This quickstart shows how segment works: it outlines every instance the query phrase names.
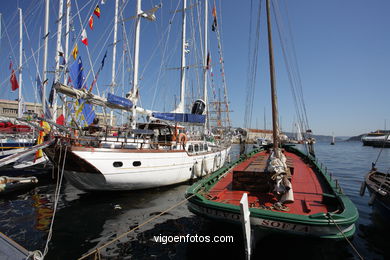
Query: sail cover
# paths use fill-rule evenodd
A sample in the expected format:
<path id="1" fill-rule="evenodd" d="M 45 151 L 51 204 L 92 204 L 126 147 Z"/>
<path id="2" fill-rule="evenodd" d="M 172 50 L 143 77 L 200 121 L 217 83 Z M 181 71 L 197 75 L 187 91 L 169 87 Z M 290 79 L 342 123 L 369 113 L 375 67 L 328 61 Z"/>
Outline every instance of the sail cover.
<path id="1" fill-rule="evenodd" d="M 205 123 L 205 115 L 192 114 L 184 113 L 153 113 L 152 116 L 159 119 L 172 121 L 179 122 L 198 123 L 202 124 Z"/>
<path id="2" fill-rule="evenodd" d="M 108 102 L 113 104 L 116 105 L 126 108 L 132 108 L 133 105 L 131 101 L 128 99 L 108 93 L 107 100 Z"/>

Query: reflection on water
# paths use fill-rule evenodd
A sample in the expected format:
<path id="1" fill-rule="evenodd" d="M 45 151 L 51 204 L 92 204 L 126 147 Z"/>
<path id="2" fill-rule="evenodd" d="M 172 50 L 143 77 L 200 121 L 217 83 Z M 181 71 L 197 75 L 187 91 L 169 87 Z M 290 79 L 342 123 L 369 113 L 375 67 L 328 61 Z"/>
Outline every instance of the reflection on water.
<path id="1" fill-rule="evenodd" d="M 183 200 L 185 191 L 190 185 L 185 184 L 144 191 L 113 193 L 86 193 L 78 190 L 65 182 L 62 189 L 48 255 L 46 259 L 76 259 L 87 252 L 110 241 L 117 236 L 143 223 L 147 220 Z M 103 258 L 110 259 L 197 259 L 224 257 L 231 259 L 242 259 L 244 255 L 241 227 L 211 222 L 198 217 L 188 211 L 186 204 L 183 204 L 149 223 L 117 242 L 102 250 Z M 359 193 L 360 183 L 371 166 L 371 162 L 376 160 L 379 150 L 363 146 L 358 142 L 345 143 L 339 142 L 334 146 L 318 143 L 316 149 L 318 159 L 323 162 L 339 181 L 344 191 L 358 207 L 360 218 L 357 224 L 358 229 L 353 241 L 359 252 L 367 259 L 384 259 L 390 255 L 385 239 L 390 230 L 388 221 L 380 221 L 377 214 L 368 205 L 368 195 L 360 198 Z M 0 230 L 30 250 L 43 249 L 45 244 L 53 208 L 55 184 L 44 184 L 29 192 L 0 199 Z M 345 241 L 336 242 L 279 236 L 260 240 L 256 246 L 255 258 L 270 259 L 294 258 L 305 259 L 354 259 L 354 253 Z M 154 236 L 164 235 L 184 236 L 188 234 L 201 236 L 228 235 L 234 238 L 234 243 L 155 243 Z M 390 165 L 386 163 L 390 155 L 390 149 L 385 149 L 377 166 L 386 170 Z M 232 159 L 237 155 L 239 148 L 237 144 L 232 150 Z"/>

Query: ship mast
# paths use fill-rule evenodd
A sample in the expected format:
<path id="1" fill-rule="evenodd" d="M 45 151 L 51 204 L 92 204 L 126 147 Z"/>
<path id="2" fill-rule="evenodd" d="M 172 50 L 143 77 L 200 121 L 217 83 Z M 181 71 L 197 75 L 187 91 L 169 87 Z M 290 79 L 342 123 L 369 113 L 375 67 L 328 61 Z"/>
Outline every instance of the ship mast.
<path id="1" fill-rule="evenodd" d="M 132 99 L 133 104 L 131 125 L 131 129 L 136 129 L 136 109 L 138 98 L 138 80 L 139 58 L 139 41 L 140 33 L 141 9 L 141 0 L 137 0 L 136 7 L 136 23 L 135 32 L 134 53 L 134 61 L 133 82 L 133 88 L 131 97 Z"/>
<path id="2" fill-rule="evenodd" d="M 56 52 L 55 61 L 56 65 L 55 70 L 55 75 L 54 82 L 55 82 L 59 81 L 60 77 L 60 57 L 59 52 L 62 51 L 61 41 L 62 31 L 63 8 L 63 0 L 59 0 L 59 8 L 57 30 L 57 39 Z M 57 90 L 53 89 L 53 121 L 55 121 L 57 117 L 57 98 L 56 91 Z"/>
<path id="3" fill-rule="evenodd" d="M 273 140 L 274 156 L 278 158 L 280 157 L 279 144 L 279 137 L 278 114 L 277 101 L 276 90 L 275 73 L 274 66 L 273 47 L 272 42 L 271 23 L 270 4 L 270 0 L 266 0 L 267 8 L 267 18 L 268 40 L 269 53 L 270 73 L 271 90 L 272 108 L 272 113 L 273 135 Z"/>
<path id="4" fill-rule="evenodd" d="M 117 36 L 118 18 L 118 10 L 119 0 L 116 0 L 115 3 L 115 12 L 114 25 L 113 52 L 112 72 L 112 76 L 111 87 L 110 91 L 113 95 L 114 91 L 114 87 L 116 86 L 115 76 L 116 64 L 116 54 Z M 113 110 L 111 110 L 110 115 L 110 126 L 114 125 L 113 124 Z"/>
<path id="5" fill-rule="evenodd" d="M 208 0 L 205 0 L 204 3 L 205 7 L 204 8 L 205 15 L 204 16 L 204 53 L 203 57 L 204 57 L 203 77 L 204 82 L 203 87 L 204 87 L 203 92 L 203 96 L 205 104 L 205 110 L 206 120 L 204 126 L 205 130 L 208 128 L 208 122 L 207 117 L 208 111 L 208 107 L 207 102 L 208 104 L 207 89 L 207 74 L 208 66 L 207 62 L 208 50 L 208 43 L 207 45 L 208 37 L 207 39 L 208 33 Z"/>
<path id="6" fill-rule="evenodd" d="M 43 71 L 42 76 L 43 74 L 42 83 L 42 112 L 45 116 L 46 106 L 46 88 L 45 84 L 48 82 L 47 77 L 47 64 L 48 44 L 49 24 L 49 0 L 45 0 L 45 15 L 44 34 L 44 52 L 43 67 Z"/>
<path id="7" fill-rule="evenodd" d="M 23 54 L 23 42 L 22 19 L 22 10 L 23 9 L 19 8 L 19 37 L 20 35 L 19 44 L 19 79 L 18 98 L 18 118 L 21 118 L 23 114 L 22 109 L 22 68 L 23 58 L 22 60 Z"/>

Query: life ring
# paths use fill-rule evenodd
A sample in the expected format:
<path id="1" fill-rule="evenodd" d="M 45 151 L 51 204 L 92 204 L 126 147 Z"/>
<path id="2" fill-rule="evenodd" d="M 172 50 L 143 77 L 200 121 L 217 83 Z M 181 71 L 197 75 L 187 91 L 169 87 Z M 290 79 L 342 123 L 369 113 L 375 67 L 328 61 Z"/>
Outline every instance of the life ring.
<path id="1" fill-rule="evenodd" d="M 188 139 L 187 138 L 186 134 L 182 133 L 181 132 L 178 136 L 178 139 L 179 143 L 183 144 L 184 145 L 186 144 Z"/>

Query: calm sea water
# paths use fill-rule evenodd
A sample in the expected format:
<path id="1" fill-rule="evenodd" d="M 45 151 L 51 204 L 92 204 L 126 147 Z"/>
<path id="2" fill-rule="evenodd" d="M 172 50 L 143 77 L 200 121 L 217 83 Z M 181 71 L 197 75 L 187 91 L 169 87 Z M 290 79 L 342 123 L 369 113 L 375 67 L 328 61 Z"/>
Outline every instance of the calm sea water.
<path id="1" fill-rule="evenodd" d="M 182 201 L 189 184 L 178 185 L 164 188 L 143 191 L 114 193 L 86 193 L 78 190 L 65 182 L 62 187 L 59 205 L 56 213 L 52 239 L 46 259 L 76 259 L 85 253 L 111 240 L 117 236 L 155 216 L 173 205 Z M 188 211 L 186 204 L 184 203 L 101 251 L 104 259 L 202 259 L 227 257 L 231 259 L 244 259 L 244 252 L 241 227 L 211 222 L 198 217 Z M 390 248 L 386 239 L 390 229 L 390 225 L 372 208 L 368 206 L 368 191 L 364 197 L 359 197 L 359 189 L 364 176 L 378 156 L 379 149 L 362 146 L 360 142 L 340 142 L 333 146 L 326 143 L 316 143 L 316 153 L 318 158 L 339 181 L 344 191 L 358 207 L 360 217 L 357 223 L 357 231 L 352 241 L 358 252 L 366 259 L 390 259 Z M 46 240 L 53 208 L 55 184 L 45 182 L 34 190 L 0 199 L 0 231 L 6 234 L 29 250 L 43 250 Z M 356 254 L 346 242 L 333 242 L 309 239 L 278 236 L 261 240 L 256 244 L 255 259 L 296 259 L 357 259 Z M 170 243 L 164 244 L 155 242 L 154 236 L 169 236 L 188 235 L 193 236 L 201 236 L 228 235 L 234 238 L 234 243 Z M 384 149 L 377 166 L 386 171 L 390 166 L 390 149 Z M 236 144 L 232 150 L 232 158 L 237 155 L 239 148 Z"/>

